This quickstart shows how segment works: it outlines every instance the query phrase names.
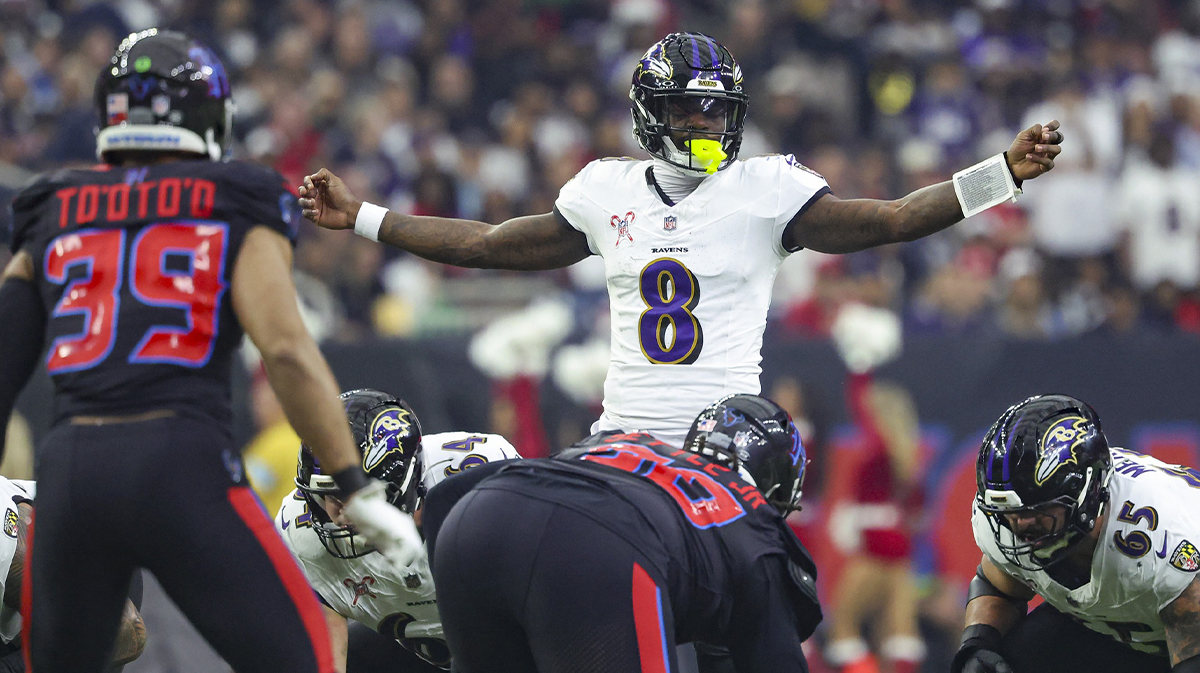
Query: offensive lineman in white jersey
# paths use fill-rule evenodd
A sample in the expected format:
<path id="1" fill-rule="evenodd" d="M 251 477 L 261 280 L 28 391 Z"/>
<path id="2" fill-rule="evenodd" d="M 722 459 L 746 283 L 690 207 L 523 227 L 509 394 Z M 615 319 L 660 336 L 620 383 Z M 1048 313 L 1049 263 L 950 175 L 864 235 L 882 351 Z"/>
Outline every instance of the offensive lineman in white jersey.
<path id="1" fill-rule="evenodd" d="M 444 641 L 432 581 L 399 577 L 389 564 L 345 521 L 335 483 L 321 471 L 310 450 L 300 447 L 297 488 L 282 504 L 275 524 L 322 602 L 333 644 L 334 662 L 338 671 L 371 671 L 375 673 L 432 672 L 449 667 L 450 656 Z M 388 501 L 413 516 L 420 525 L 424 493 L 446 478 L 477 465 L 520 457 L 509 442 L 499 435 L 453 432 L 422 436 L 417 416 L 406 403 L 380 391 L 365 389 L 346 392 L 340 396 L 363 460 L 363 471 L 387 484 Z"/>
<path id="2" fill-rule="evenodd" d="M 1200 470 L 1162 463 L 1154 458 L 1108 445 L 1095 411 L 1083 401 L 1060 395 L 1036 396 L 1008 409 L 985 436 L 977 465 L 978 492 L 972 515 L 973 534 L 983 554 L 980 568 L 970 586 L 963 642 L 954 659 L 953 673 L 1044 673 L 1075 670 L 1091 673 L 1200 673 L 1200 585 L 1195 581 L 1200 567 Z M 1026 615 L 1026 601 L 1037 594 L 1046 601 Z"/>
<path id="3" fill-rule="evenodd" d="M 32 519 L 33 503 L 36 496 L 36 481 L 18 480 L 0 476 L 0 569 L 5 569 L 0 578 L 0 673 L 19 673 L 26 670 L 22 647 L 22 632 L 21 598 L 28 538 Z M 138 658 L 143 652 L 146 641 L 145 624 L 133 600 L 127 600 L 120 624 L 110 666 L 105 673 L 119 673 L 124 665 Z M 136 592 L 140 604 L 141 588 L 139 580 L 130 593 Z"/>
<path id="4" fill-rule="evenodd" d="M 673 33 L 649 48 L 634 71 L 631 92 L 635 136 L 652 160 L 601 160 L 588 165 L 563 188 L 552 213 L 511 219 L 496 227 L 482 222 L 400 214 L 357 200 L 340 179 L 325 169 L 305 178 L 300 201 L 306 217 L 326 229 L 348 229 L 431 260 L 466 267 L 529 270 L 563 268 L 596 253 L 604 257 L 612 315 L 611 363 L 605 388 L 604 413 L 592 430 L 648 431 L 672 445 L 681 445 L 693 418 L 714 399 L 733 393 L 758 394 L 762 339 L 774 277 L 782 258 L 803 247 L 836 254 L 919 238 L 949 227 L 964 217 L 1019 193 L 1019 184 L 1051 169 L 1063 138 L 1057 120 L 1021 131 L 1007 152 L 956 175 L 956 179 L 916 191 L 898 200 L 839 199 L 831 195 L 824 179 L 788 156 L 766 156 L 737 161 L 748 105 L 740 67 L 726 48 L 701 33 Z M 961 196 L 955 196 L 960 176 L 973 177 Z M 997 200 L 978 202 L 978 194 L 992 194 Z"/>

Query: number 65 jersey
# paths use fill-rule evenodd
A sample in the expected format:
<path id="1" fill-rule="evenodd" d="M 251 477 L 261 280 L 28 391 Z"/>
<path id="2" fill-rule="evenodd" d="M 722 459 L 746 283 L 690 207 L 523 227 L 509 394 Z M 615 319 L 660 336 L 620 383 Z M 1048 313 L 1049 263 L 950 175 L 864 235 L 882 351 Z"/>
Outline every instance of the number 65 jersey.
<path id="1" fill-rule="evenodd" d="M 56 411 L 59 418 L 83 414 L 116 414 L 149 409 L 173 409 L 184 415 L 226 422 L 231 418 L 229 380 L 232 355 L 243 333 L 228 295 L 238 254 L 247 233 L 256 226 L 265 226 L 292 240 L 300 218 L 297 199 L 277 172 L 247 163 L 179 160 L 130 168 L 102 165 L 93 169 L 63 170 L 40 176 L 14 199 L 12 249 L 32 256 L 36 284 L 45 306 L 45 364 L 56 388 Z"/>
<path id="2" fill-rule="evenodd" d="M 1023 582 L 1059 611 L 1071 615 L 1095 631 L 1111 636 L 1137 650 L 1166 655 L 1166 635 L 1159 613 L 1196 578 L 1200 569 L 1200 471 L 1166 463 L 1149 456 L 1115 447 L 1111 448 L 1113 467 L 1103 527 L 1093 558 L 1090 581 L 1073 591 L 1053 580 L 1044 570 L 1026 571 L 1008 561 L 998 548 L 990 526 L 979 509 L 973 509 L 972 524 L 976 542 L 987 557 L 1008 574 Z"/>
<path id="3" fill-rule="evenodd" d="M 445 645 L 435 597 L 410 591 L 381 555 L 373 552 L 357 558 L 341 559 L 328 553 L 313 529 L 306 501 L 296 490 L 284 500 L 276 519 L 276 527 L 298 561 L 309 582 L 326 605 L 343 617 L 357 621 L 384 635 L 391 637 L 430 663 L 445 668 L 449 667 L 449 652 Z M 514 447 L 500 435 L 451 432 L 423 436 L 421 449 L 424 467 L 421 481 L 427 491 L 450 476 L 479 465 L 521 457 Z"/>
<path id="4" fill-rule="evenodd" d="M 604 259 L 611 314 L 611 358 L 604 391 L 604 412 L 595 430 L 645 430 L 674 445 L 681 445 L 692 420 L 709 403 L 728 393 L 758 393 L 762 340 L 774 281 L 780 263 L 792 252 L 783 248 L 783 232 L 796 215 L 829 190 L 825 180 L 788 156 L 774 155 L 738 161 L 703 180 L 696 190 L 677 204 L 669 205 L 649 177 L 651 161 L 603 160 L 590 163 L 563 187 L 554 208 L 570 225 L 585 234 L 591 251 Z"/>

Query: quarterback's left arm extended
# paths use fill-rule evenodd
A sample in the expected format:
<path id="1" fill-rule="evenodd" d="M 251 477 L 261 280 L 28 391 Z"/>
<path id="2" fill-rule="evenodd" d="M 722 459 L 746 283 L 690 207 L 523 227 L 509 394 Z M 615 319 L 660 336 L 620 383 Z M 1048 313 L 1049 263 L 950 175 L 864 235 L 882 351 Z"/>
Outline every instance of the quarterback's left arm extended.
<path id="1" fill-rule="evenodd" d="M 963 214 L 951 181 L 945 181 L 913 192 L 897 200 L 852 199 L 842 200 L 828 194 L 820 198 L 798 216 L 786 230 L 783 243 L 788 250 L 804 247 L 827 253 L 846 253 L 886 244 L 915 240 L 942 230 L 963 219 Z M 1057 120 L 1044 125 L 1037 124 L 1019 133 L 1006 154 L 1008 165 L 1018 185 L 1023 181 L 1035 178 L 1053 168 L 1055 158 L 1061 151 L 1062 134 Z"/>
<path id="2" fill-rule="evenodd" d="M 1172 665 L 1177 667 L 1173 671 L 1192 673 L 1200 673 L 1200 616 L 1200 578 L 1192 581 L 1183 592 L 1159 613 L 1165 627 L 1168 647 Z M 1182 662 L 1186 662 L 1184 666 L 1178 666 Z"/>
<path id="3" fill-rule="evenodd" d="M 3 456 L 5 428 L 19 394 L 36 368 L 42 349 L 45 326 L 45 312 L 34 281 L 33 261 L 28 253 L 21 251 L 16 254 L 4 270 L 0 286 L 0 456 Z"/>

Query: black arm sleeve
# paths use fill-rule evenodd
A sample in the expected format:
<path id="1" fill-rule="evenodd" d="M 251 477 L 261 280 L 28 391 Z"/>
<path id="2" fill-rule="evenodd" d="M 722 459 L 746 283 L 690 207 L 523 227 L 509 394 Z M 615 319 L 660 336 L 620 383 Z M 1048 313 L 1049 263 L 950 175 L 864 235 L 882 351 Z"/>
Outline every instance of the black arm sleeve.
<path id="1" fill-rule="evenodd" d="M 730 646 L 735 670 L 740 673 L 808 673 L 808 666 L 802 650 L 802 625 L 793 601 L 787 558 L 782 554 L 761 557 L 745 576 L 738 592 L 732 620 L 736 632 Z"/>
<path id="2" fill-rule="evenodd" d="M 428 555 L 431 563 L 434 558 L 436 539 L 442 525 L 456 503 L 481 481 L 518 459 L 492 462 L 472 467 L 444 480 L 429 491 L 425 498 L 421 520 L 422 533 L 425 538 Z"/>
<path id="3" fill-rule="evenodd" d="M 30 281 L 13 278 L 0 283 L 0 360 L 3 364 L 0 368 L 0 457 L 3 456 L 5 430 L 17 398 L 35 369 L 41 353 L 45 329 L 45 312 L 36 288 Z"/>

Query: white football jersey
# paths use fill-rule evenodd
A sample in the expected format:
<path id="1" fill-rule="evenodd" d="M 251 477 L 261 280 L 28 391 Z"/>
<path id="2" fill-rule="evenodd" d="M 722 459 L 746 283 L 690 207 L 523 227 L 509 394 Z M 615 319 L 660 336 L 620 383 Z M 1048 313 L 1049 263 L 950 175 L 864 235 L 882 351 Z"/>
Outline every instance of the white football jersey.
<path id="1" fill-rule="evenodd" d="M 354 559 L 339 559 L 328 553 L 313 528 L 307 503 L 297 490 L 284 499 L 275 521 L 278 530 L 300 564 L 310 584 L 328 606 L 343 617 L 358 621 L 383 634 L 394 638 L 432 664 L 445 668 L 449 666 L 449 652 L 445 645 L 435 596 L 424 596 L 410 591 L 394 573 L 382 555 L 373 552 Z M 451 475 L 476 465 L 520 456 L 509 442 L 499 435 L 450 432 L 423 436 L 422 443 L 424 465 L 423 484 L 430 488 Z"/>
<path id="2" fill-rule="evenodd" d="M 1072 591 L 1051 579 L 1047 572 L 1024 570 L 1009 562 L 1001 553 L 986 517 L 973 507 L 972 522 L 975 540 L 985 555 L 999 567 L 1028 586 L 1055 608 L 1080 620 L 1089 627 L 1143 651 L 1167 655 L 1165 632 L 1159 613 L 1195 579 L 1200 568 L 1200 471 L 1164 463 L 1155 458 L 1113 447 L 1114 466 L 1103 530 L 1093 558 L 1090 582 Z M 1001 528 L 1009 543 L 1012 534 Z"/>
<path id="3" fill-rule="evenodd" d="M 7 570 L 11 565 L 17 550 L 17 542 L 19 517 L 17 503 L 34 500 L 36 487 L 34 481 L 16 480 L 0 477 L 0 506 L 3 510 L 2 534 L 0 534 L 0 570 L 0 594 L 3 594 L 8 577 Z M 20 634 L 22 622 L 19 610 L 0 603 L 0 638 L 5 644 L 10 643 Z"/>
<path id="4" fill-rule="evenodd" d="M 680 445 L 697 413 L 716 399 L 730 393 L 758 394 L 762 340 L 775 277 L 780 263 L 791 253 L 781 245 L 785 227 L 799 212 L 829 190 L 825 180 L 789 156 L 772 155 L 738 161 L 702 181 L 695 191 L 674 206 L 666 205 L 646 175 L 653 162 L 608 158 L 590 163 L 562 188 L 555 205 L 563 217 L 586 236 L 591 250 L 604 258 L 611 313 L 611 359 L 605 385 L 603 414 L 594 430 L 646 430 L 671 444 Z"/>

